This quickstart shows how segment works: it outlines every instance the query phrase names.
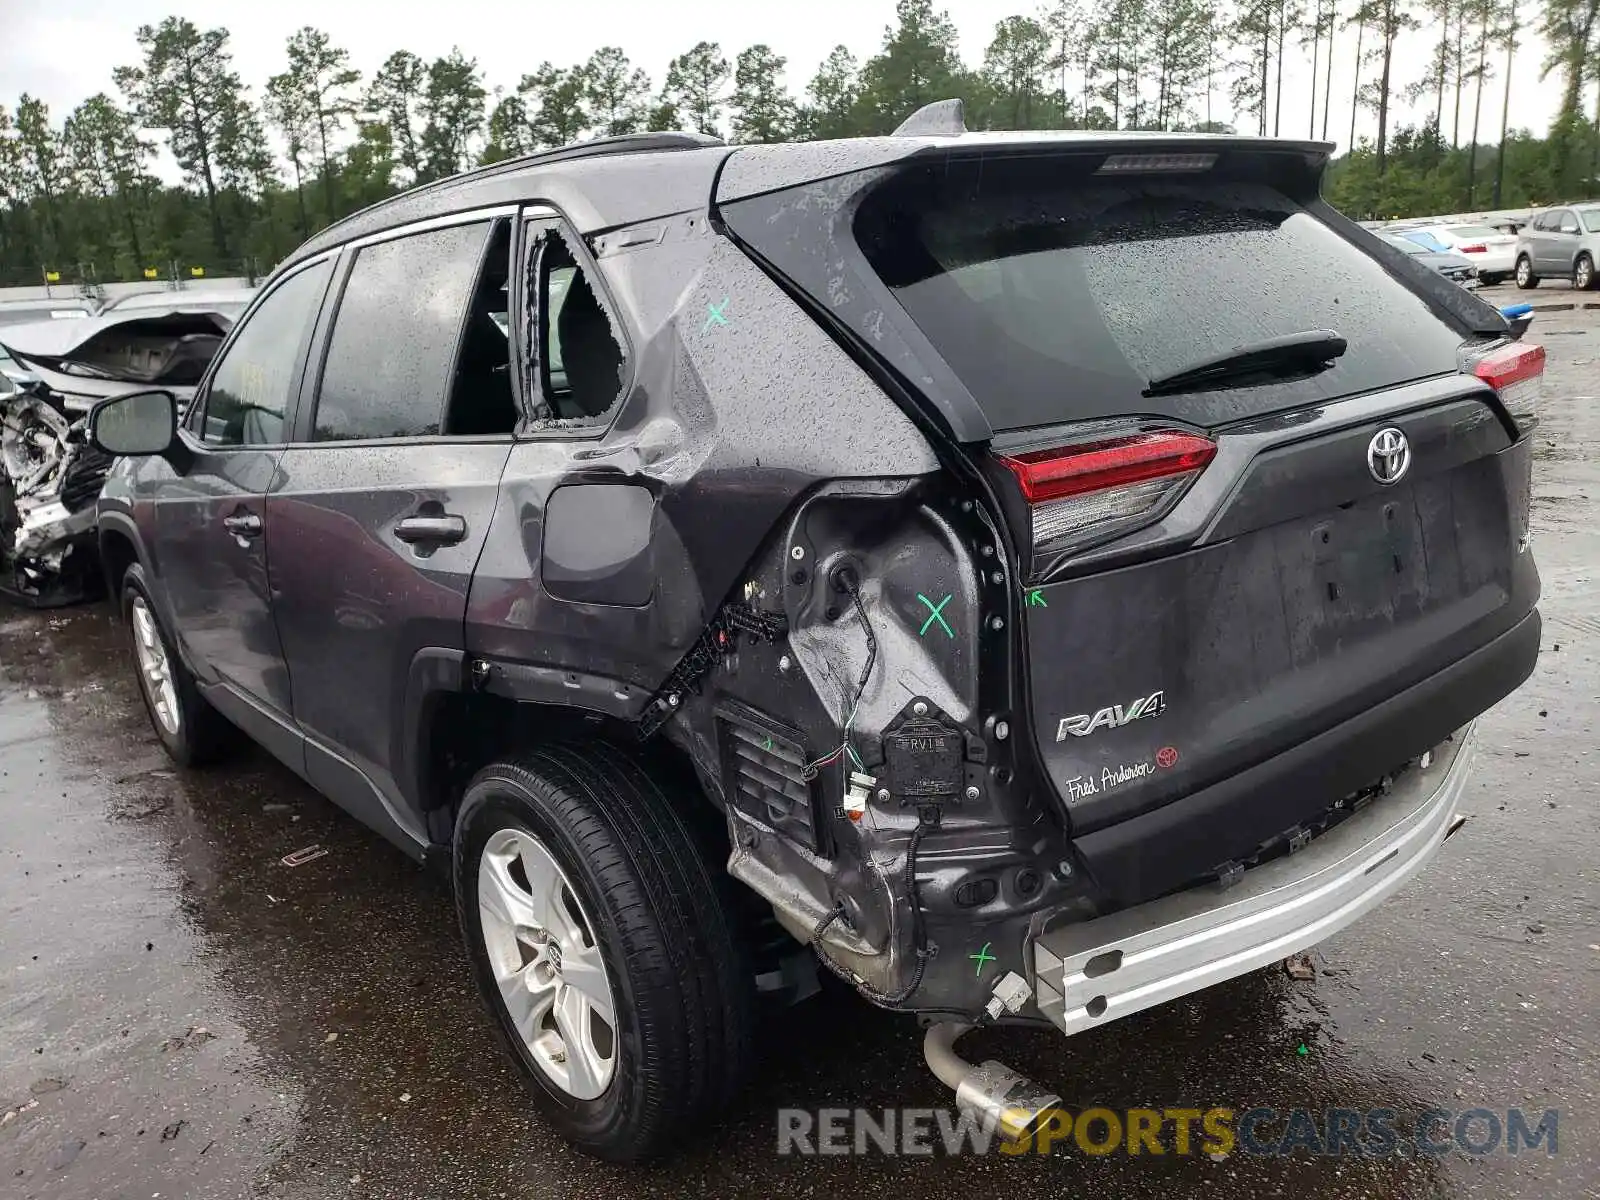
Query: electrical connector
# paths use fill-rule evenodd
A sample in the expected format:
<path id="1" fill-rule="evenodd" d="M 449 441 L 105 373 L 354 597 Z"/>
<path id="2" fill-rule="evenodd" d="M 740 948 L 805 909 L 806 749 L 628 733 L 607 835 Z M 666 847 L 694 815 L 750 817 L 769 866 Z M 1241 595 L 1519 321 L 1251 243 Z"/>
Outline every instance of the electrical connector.
<path id="1" fill-rule="evenodd" d="M 1032 989 L 1022 977 L 1014 971 L 1010 971 L 1000 979 L 985 1007 L 985 1011 L 991 1021 L 996 1021 L 1004 1014 L 1016 1014 L 1033 997 Z"/>

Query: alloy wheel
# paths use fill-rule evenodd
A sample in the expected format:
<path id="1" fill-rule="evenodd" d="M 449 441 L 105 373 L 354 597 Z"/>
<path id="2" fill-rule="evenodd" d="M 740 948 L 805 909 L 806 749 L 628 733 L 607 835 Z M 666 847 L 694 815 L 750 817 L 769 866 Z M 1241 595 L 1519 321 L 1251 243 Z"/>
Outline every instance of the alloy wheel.
<path id="1" fill-rule="evenodd" d="M 1586 257 L 1579 260 L 1575 267 L 1574 286 L 1579 290 L 1587 290 L 1592 286 L 1594 271 L 1593 262 Z"/>
<path id="2" fill-rule="evenodd" d="M 176 690 L 168 655 L 155 619 L 145 599 L 136 595 L 131 602 L 131 618 L 136 656 L 152 711 L 163 730 L 170 736 L 175 736 L 180 732 L 181 721 Z"/>
<path id="3" fill-rule="evenodd" d="M 494 833 L 484 845 L 478 871 L 478 901 L 484 946 L 507 1014 L 534 1064 L 559 1089 L 579 1100 L 594 1100 L 603 1094 L 615 1074 L 618 1050 L 613 992 L 593 928 L 568 878 L 545 845 L 527 830 L 508 828 Z"/>

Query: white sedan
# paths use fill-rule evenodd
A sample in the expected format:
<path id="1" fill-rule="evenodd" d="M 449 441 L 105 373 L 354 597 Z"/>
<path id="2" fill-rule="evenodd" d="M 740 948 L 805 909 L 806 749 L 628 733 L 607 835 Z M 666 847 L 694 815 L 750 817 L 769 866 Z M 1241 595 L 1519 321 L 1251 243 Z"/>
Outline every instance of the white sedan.
<path id="1" fill-rule="evenodd" d="M 1405 238 L 1436 252 L 1449 252 L 1463 255 L 1477 267 L 1479 281 L 1491 286 L 1514 272 L 1517 237 L 1480 224 L 1434 224 L 1393 231 Z"/>

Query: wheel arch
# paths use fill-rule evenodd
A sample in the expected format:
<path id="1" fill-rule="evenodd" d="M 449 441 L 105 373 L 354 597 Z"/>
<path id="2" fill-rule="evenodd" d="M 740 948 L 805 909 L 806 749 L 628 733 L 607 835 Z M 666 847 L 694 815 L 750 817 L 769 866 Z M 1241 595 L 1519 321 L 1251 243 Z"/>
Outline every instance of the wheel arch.
<path id="1" fill-rule="evenodd" d="M 136 562 L 147 562 L 139 532 L 136 525 L 129 516 L 114 510 L 101 512 L 98 516 L 97 540 L 102 569 L 109 594 L 115 599 L 119 596 L 123 580 L 129 567 Z"/>
<path id="2" fill-rule="evenodd" d="M 394 722 L 397 743 L 393 748 L 396 784 L 422 820 L 433 844 L 446 847 L 453 837 L 455 816 L 468 782 L 485 765 L 529 746 L 576 740 L 605 740 L 636 757 L 677 796 L 694 799 L 685 804 L 686 813 L 726 842 L 714 766 L 669 737 L 668 732 L 642 743 L 633 720 L 634 700 L 617 699 L 629 690 L 614 682 L 586 676 L 581 686 L 571 672 L 519 673 L 517 666 L 473 658 L 457 650 L 429 648 L 414 656 L 401 718 Z M 536 684 L 529 681 L 545 676 L 555 677 Z"/>

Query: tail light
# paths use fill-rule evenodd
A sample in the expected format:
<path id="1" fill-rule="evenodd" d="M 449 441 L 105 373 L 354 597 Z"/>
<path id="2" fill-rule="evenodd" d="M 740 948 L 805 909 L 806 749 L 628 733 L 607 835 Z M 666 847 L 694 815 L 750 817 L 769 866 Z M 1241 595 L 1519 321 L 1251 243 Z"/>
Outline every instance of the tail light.
<path id="1" fill-rule="evenodd" d="M 1487 253 L 1487 244 L 1477 243 L 1472 244 L 1464 245 L 1459 248 L 1461 253 L 1466 254 Z"/>
<path id="2" fill-rule="evenodd" d="M 1542 345 L 1514 342 L 1493 349 L 1474 360 L 1471 366 L 1472 373 L 1495 389 L 1507 410 L 1520 426 L 1531 423 L 1536 417 L 1542 394 L 1546 352 Z"/>
<path id="3" fill-rule="evenodd" d="M 1217 453 L 1215 443 L 1201 436 L 1173 431 L 1156 431 L 1066 447 L 999 456 L 999 461 L 1012 473 L 1031 512 L 1034 551 L 1061 551 L 1092 537 L 1129 528 L 1159 512 L 1199 474 Z"/>

